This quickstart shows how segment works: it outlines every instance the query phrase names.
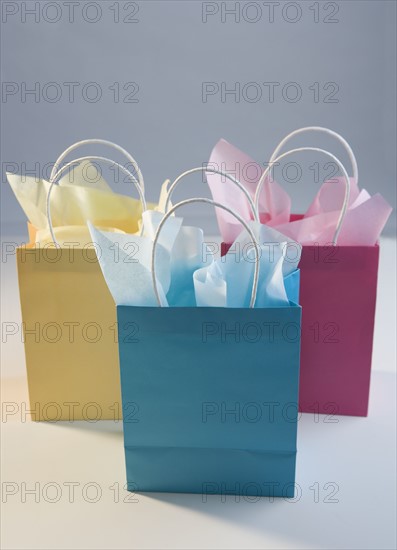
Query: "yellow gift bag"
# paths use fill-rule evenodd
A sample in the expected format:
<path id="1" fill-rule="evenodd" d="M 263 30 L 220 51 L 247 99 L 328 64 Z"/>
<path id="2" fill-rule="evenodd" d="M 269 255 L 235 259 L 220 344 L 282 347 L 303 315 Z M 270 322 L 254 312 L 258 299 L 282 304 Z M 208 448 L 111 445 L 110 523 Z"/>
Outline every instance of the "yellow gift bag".
<path id="1" fill-rule="evenodd" d="M 8 174 L 8 181 L 29 219 L 29 243 L 17 249 L 17 263 L 30 403 L 33 421 L 120 419 L 121 407 L 116 316 L 114 302 L 105 282 L 85 223 L 87 219 L 107 230 L 133 232 L 138 231 L 142 210 L 146 209 L 142 175 L 133 158 L 122 148 L 104 140 L 85 140 L 68 148 L 55 163 L 49 182 Z M 82 176 L 84 171 L 96 169 L 91 160 L 97 160 L 112 164 L 131 178 L 140 196 L 140 201 L 113 192 L 103 179 L 95 177 L 97 188 L 86 184 Z M 137 179 L 124 167 L 104 157 L 82 157 L 59 167 L 65 156 L 77 147 L 88 143 L 95 143 L 114 147 L 125 155 L 137 173 Z M 76 167 L 54 187 L 54 183 L 72 166 Z"/>

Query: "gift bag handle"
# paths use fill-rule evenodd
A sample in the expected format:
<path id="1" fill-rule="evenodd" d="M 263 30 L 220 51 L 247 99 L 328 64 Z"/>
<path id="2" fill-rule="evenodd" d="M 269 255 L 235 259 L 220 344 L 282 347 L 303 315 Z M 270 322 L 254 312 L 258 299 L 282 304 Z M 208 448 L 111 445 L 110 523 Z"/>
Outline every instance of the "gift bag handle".
<path id="1" fill-rule="evenodd" d="M 51 215 L 51 207 L 50 198 L 53 186 L 63 173 L 72 166 L 81 162 L 95 160 L 101 161 L 115 166 L 119 169 L 126 175 L 131 178 L 135 187 L 138 192 L 143 212 L 147 209 L 143 190 L 134 176 L 125 168 L 121 165 L 108 158 L 99 156 L 87 156 L 85 157 L 81 157 L 69 162 L 57 171 L 54 175 L 50 177 L 50 186 L 48 190 L 46 205 L 48 225 L 52 239 L 56 247 L 59 248 L 60 246 L 56 239 L 53 227 Z M 143 225 L 141 228 L 141 235 L 143 231 Z"/>
<path id="2" fill-rule="evenodd" d="M 289 140 L 297 135 L 313 131 L 316 132 L 324 133 L 333 137 L 342 144 L 346 151 L 349 157 L 352 167 L 353 173 L 353 177 L 358 184 L 358 166 L 356 158 L 352 149 L 350 145 L 345 138 L 336 132 L 326 127 L 312 126 L 299 128 L 293 131 L 283 138 L 277 146 L 272 155 L 269 162 L 272 162 L 276 158 L 280 151 Z"/>
<path id="3" fill-rule="evenodd" d="M 217 169 L 201 167 L 196 167 L 198 168 L 193 168 L 179 175 L 174 181 L 170 187 L 165 201 L 165 207 L 164 209 L 167 213 L 172 194 L 175 189 L 180 182 L 184 177 L 194 173 L 201 172 L 207 172 L 212 173 L 219 174 L 225 177 L 234 183 L 244 194 L 249 204 L 255 221 L 259 221 L 259 216 L 258 211 L 248 191 L 238 180 L 228 173 L 217 170 Z"/>
<path id="4" fill-rule="evenodd" d="M 123 148 L 117 144 L 113 142 L 107 140 L 94 138 L 90 138 L 76 142 L 70 146 L 59 156 L 54 165 L 51 172 L 50 179 L 54 179 L 55 175 L 58 170 L 60 165 L 67 155 L 69 155 L 71 152 L 80 147 L 93 144 L 98 145 L 104 145 L 114 149 L 120 152 L 124 156 L 125 156 L 133 167 L 137 174 L 139 183 L 144 193 L 145 191 L 144 182 L 142 174 L 140 169 L 135 159 Z M 135 179 L 135 176 L 131 176 Z"/>
<path id="5" fill-rule="evenodd" d="M 345 194 L 343 203 L 336 226 L 332 244 L 336 245 L 341 228 L 348 206 L 350 194 L 350 180 L 347 172 L 344 166 L 338 158 L 331 153 L 323 149 L 311 147 L 302 147 L 287 151 L 269 162 L 269 164 L 259 180 L 255 194 L 255 204 L 257 209 L 259 209 L 259 200 L 262 188 L 269 172 L 274 164 L 284 158 L 292 154 L 304 151 L 313 151 L 322 153 L 332 158 L 342 172 L 346 185 Z"/>
<path id="6" fill-rule="evenodd" d="M 255 250 L 255 266 L 252 290 L 249 307 L 253 309 L 256 299 L 259 277 L 259 266 L 260 250 L 254 234 L 244 219 L 238 214 L 228 207 L 208 198 L 190 198 L 182 201 L 173 206 L 168 212 L 166 212 L 159 225 L 156 232 L 153 243 L 151 263 L 152 281 L 156 298 L 159 306 L 163 308 L 158 290 L 155 267 L 156 247 L 162 229 L 168 218 L 178 209 L 183 206 L 194 203 L 200 203 L 209 204 L 222 209 L 228 212 L 240 222 L 248 233 L 250 237 Z"/>

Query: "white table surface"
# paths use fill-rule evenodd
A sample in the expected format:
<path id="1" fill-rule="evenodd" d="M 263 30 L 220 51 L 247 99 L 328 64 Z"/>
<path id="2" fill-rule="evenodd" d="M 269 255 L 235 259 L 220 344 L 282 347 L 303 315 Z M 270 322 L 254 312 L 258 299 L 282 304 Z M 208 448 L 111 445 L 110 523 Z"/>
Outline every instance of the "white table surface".
<path id="1" fill-rule="evenodd" d="M 299 497 L 295 501 L 264 498 L 255 500 L 233 497 L 169 494 L 146 494 L 132 495 L 124 490 L 125 476 L 122 424 L 113 422 L 35 423 L 22 413 L 5 416 L 5 404 L 28 402 L 23 349 L 20 339 L 8 339 L 2 346 L 2 494 L 1 549 L 231 548 L 298 549 L 396 549 L 396 398 L 395 351 L 395 241 L 383 238 L 381 245 L 381 259 L 369 418 L 335 417 L 336 422 L 325 422 L 325 416 L 302 415 L 298 429 L 297 485 Z M 9 258 L 2 266 L 2 321 L 21 322 L 14 258 Z M 36 487 L 36 495 L 28 492 Z"/>

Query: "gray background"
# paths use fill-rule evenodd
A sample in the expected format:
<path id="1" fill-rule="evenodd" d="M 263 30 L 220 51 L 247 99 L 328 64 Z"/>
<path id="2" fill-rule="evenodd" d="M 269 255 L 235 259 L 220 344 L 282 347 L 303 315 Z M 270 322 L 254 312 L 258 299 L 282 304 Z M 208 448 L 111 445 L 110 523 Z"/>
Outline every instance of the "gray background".
<path id="1" fill-rule="evenodd" d="M 396 95 L 395 51 L 396 47 L 396 3 L 392 1 L 358 1 L 320 2 L 317 23 L 312 1 L 275 3 L 273 23 L 263 2 L 211 3 L 208 8 L 219 12 L 203 21 L 203 3 L 199 1 L 146 1 L 137 3 L 140 10 L 132 16 L 138 22 L 128 23 L 122 20 L 135 10 L 132 2 L 119 2 L 120 22 L 115 22 L 114 2 L 79 2 L 72 22 L 65 2 L 29 2 L 25 5 L 36 10 L 36 15 L 23 14 L 22 2 L 2 2 L 2 166 L 1 207 L 3 232 L 23 232 L 25 217 L 3 177 L 7 166 L 24 173 L 35 168 L 41 174 L 46 163 L 54 161 L 61 151 L 74 141 L 88 137 L 100 137 L 116 141 L 128 149 L 138 161 L 145 177 L 149 199 L 155 199 L 162 180 L 175 177 L 183 170 L 206 162 L 213 146 L 220 137 L 226 138 L 260 162 L 265 162 L 282 136 L 301 125 L 326 125 L 343 134 L 351 144 L 358 158 L 362 185 L 372 194 L 378 191 L 395 207 Z M 316 160 L 323 166 L 327 159 L 308 157 L 296 159 L 302 163 L 303 175 L 299 182 L 285 184 L 294 199 L 295 211 L 304 211 L 318 187 L 308 166 Z M 202 102 L 202 82 L 224 83 L 229 89 L 238 81 L 242 87 L 252 81 L 262 90 L 262 96 L 254 103 L 242 90 L 239 97 L 214 95 Z M 343 160 L 348 160 L 339 145 L 317 135 L 293 143 L 327 146 Z M 179 198 L 206 193 L 198 177 L 192 177 L 178 193 Z M 302 92 L 302 98 L 294 103 L 283 96 L 281 90 L 288 82 L 296 82 Z M 129 91 L 121 89 L 128 81 L 139 84 L 138 102 L 124 102 Z M 339 88 L 332 103 L 326 101 L 327 91 L 322 87 L 333 81 Z M 92 102 L 94 87 L 83 92 L 84 85 L 94 81 L 102 90 L 100 101 Z M 280 83 L 271 103 L 263 82 Z M 27 88 L 39 87 L 39 97 L 22 96 L 23 82 Z M 65 82 L 77 82 L 74 100 L 70 101 Z M 50 102 L 56 89 L 45 86 L 53 81 L 62 92 L 58 102 Z M 119 82 L 121 93 L 118 103 L 109 87 Z M 13 95 L 6 95 L 3 88 L 11 82 L 17 92 Z M 395 228 L 395 211 L 385 232 L 391 234 Z M 319 82 L 320 95 L 315 102 L 312 85 Z M 224 6 L 228 9 L 235 7 L 240 16 L 224 14 Z M 209 228 L 212 213 L 204 211 L 205 224 Z M 123 183 L 120 192 L 129 193 L 128 185 Z"/>

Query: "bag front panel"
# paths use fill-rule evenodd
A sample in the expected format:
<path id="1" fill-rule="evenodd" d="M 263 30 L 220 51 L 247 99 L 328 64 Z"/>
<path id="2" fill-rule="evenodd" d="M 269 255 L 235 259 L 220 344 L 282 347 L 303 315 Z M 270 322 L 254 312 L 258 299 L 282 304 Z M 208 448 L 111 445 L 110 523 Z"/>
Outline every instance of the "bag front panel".
<path id="1" fill-rule="evenodd" d="M 301 275 L 300 297 L 302 308 L 302 335 L 300 401 L 300 409 L 305 412 L 317 412 L 328 414 L 367 415 L 376 299 L 379 247 L 328 247 L 304 246 L 300 263 Z"/>
<path id="2" fill-rule="evenodd" d="M 164 490 L 202 492 L 204 482 L 222 483 L 225 479 L 230 483 L 239 482 L 246 486 L 251 480 L 261 484 L 271 481 L 279 482 L 282 486 L 293 481 L 295 468 L 300 339 L 300 307 L 257 309 L 205 308 L 139 308 L 118 306 L 119 344 L 128 483 L 136 483 L 140 490 Z"/>
<path id="3" fill-rule="evenodd" d="M 17 262 L 30 402 L 30 408 L 35 410 L 32 420 L 66 420 L 117 419 L 121 417 L 116 318 L 115 306 L 92 250 L 88 251 L 61 249 L 57 251 L 49 249 L 27 249 L 23 247 L 17 250 Z"/>

